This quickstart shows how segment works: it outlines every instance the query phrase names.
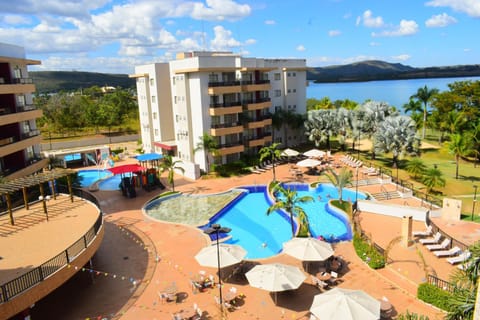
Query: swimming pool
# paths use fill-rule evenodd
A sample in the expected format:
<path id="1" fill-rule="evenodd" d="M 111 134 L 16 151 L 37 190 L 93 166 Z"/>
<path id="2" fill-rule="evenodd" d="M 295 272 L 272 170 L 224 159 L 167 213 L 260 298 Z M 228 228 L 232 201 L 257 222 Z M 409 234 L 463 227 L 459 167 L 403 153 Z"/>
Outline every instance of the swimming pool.
<path id="1" fill-rule="evenodd" d="M 107 178 L 113 175 L 112 174 L 111 172 L 106 170 L 98 170 L 92 169 L 90 170 L 80 170 L 78 171 L 79 183 L 81 187 L 88 187 L 98 180 Z M 117 186 L 118 188 L 118 183 Z"/>
<path id="2" fill-rule="evenodd" d="M 276 211 L 267 216 L 266 211 L 272 202 L 267 193 L 267 186 L 244 186 L 235 190 L 245 190 L 210 218 L 208 225 L 218 223 L 225 227 L 231 228 L 230 239 L 225 243 L 238 244 L 247 250 L 247 259 L 265 258 L 279 253 L 282 249 L 283 243 L 291 238 L 291 228 L 289 216 L 284 212 Z M 313 203 L 302 204 L 309 220 L 311 234 L 316 237 L 321 236 L 330 241 L 350 240 L 352 236 L 350 225 L 347 218 L 329 207 L 328 202 L 331 198 L 335 199 L 338 195 L 336 188 L 332 185 L 322 184 L 313 189 L 304 184 L 293 184 L 284 186 L 295 189 L 300 195 L 311 195 L 314 199 Z M 192 225 L 191 216 L 195 214 L 194 206 L 188 205 L 189 197 L 197 197 L 206 199 L 210 196 L 201 196 L 183 195 L 175 201 L 183 204 L 181 209 L 175 211 L 176 218 Z M 157 199 L 145 206 L 144 211 L 147 215 L 153 216 L 158 219 L 168 221 L 167 216 L 171 214 L 171 210 L 165 210 L 160 206 L 155 206 L 155 211 L 150 210 L 156 201 L 163 202 L 170 201 L 167 199 Z M 355 192 L 344 188 L 343 195 L 343 200 L 355 199 Z M 367 197 L 362 193 L 358 193 L 359 200 Z M 205 228 L 206 224 L 198 227 Z M 210 212 L 215 212 L 213 208 Z"/>

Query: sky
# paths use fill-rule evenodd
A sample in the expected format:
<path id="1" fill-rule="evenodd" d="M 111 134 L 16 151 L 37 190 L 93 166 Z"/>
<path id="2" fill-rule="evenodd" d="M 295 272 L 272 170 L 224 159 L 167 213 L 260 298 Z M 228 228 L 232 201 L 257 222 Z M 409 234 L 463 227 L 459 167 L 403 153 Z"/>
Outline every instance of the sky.
<path id="1" fill-rule="evenodd" d="M 309 67 L 340 65 L 372 59 L 418 67 L 475 64 L 480 64 L 480 42 L 477 35 L 480 30 L 480 0 L 279 0 L 41 0 L 1 0 L 0 5 L 0 42 L 18 45 L 25 48 L 27 58 L 41 60 L 41 66 L 31 66 L 29 70 L 43 70 L 84 71 L 132 74 L 136 65 L 172 61 L 178 52 L 197 51 L 229 51 L 246 57 L 267 58 L 305 58 Z"/>

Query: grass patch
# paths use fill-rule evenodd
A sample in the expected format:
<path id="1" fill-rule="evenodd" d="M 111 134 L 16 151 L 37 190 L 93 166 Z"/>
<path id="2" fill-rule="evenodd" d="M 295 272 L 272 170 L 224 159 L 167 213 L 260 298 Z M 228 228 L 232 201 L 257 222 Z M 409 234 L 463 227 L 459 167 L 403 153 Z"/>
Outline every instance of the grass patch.
<path id="1" fill-rule="evenodd" d="M 379 269 L 385 267 L 385 260 L 384 256 L 379 253 L 366 239 L 364 239 L 359 235 L 355 232 L 353 239 L 353 245 L 358 256 L 373 269 Z"/>

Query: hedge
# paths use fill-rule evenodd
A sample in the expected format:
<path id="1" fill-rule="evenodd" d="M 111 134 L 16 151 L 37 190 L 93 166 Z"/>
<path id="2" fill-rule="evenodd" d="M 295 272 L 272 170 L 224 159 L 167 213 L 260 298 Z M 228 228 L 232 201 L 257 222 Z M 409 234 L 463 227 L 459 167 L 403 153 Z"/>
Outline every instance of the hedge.
<path id="1" fill-rule="evenodd" d="M 452 297 L 453 295 L 447 291 L 446 291 L 431 284 L 423 283 L 418 286 L 417 292 L 417 296 L 419 299 L 431 304 L 439 308 L 444 310 L 449 311 L 448 302 Z"/>

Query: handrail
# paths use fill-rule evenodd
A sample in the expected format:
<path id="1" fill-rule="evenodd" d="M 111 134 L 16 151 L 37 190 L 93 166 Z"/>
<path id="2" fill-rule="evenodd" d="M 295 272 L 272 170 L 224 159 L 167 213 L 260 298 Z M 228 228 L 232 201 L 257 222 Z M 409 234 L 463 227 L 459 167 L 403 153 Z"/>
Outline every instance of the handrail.
<path id="1" fill-rule="evenodd" d="M 427 279 L 427 283 L 435 286 L 439 288 L 448 292 L 452 293 L 456 290 L 456 286 L 453 284 L 445 280 L 439 278 L 433 275 L 429 274 L 428 273 Z"/>
<path id="2" fill-rule="evenodd" d="M 430 218 L 430 212 L 428 212 L 426 216 L 426 221 L 425 221 L 427 225 L 432 227 L 432 233 L 434 234 L 438 232 L 442 234 L 443 237 L 451 239 L 450 246 L 451 247 L 457 246 L 463 251 L 467 250 L 469 246 L 466 244 L 458 240 L 451 236 L 446 232 L 439 228 Z"/>
<path id="3" fill-rule="evenodd" d="M 389 200 L 390 198 L 389 192 L 388 192 L 384 186 L 382 185 L 380 190 L 383 192 L 386 197 L 386 200 Z"/>
<path id="4" fill-rule="evenodd" d="M 78 188 L 76 193 L 83 195 L 88 195 L 84 199 L 89 200 L 95 204 L 99 210 L 99 214 L 94 224 L 84 235 L 68 248 L 54 257 L 28 272 L 18 277 L 0 285 L 0 304 L 8 301 L 12 298 L 18 295 L 36 285 L 67 265 L 72 261 L 82 252 L 86 249 L 95 238 L 103 224 L 103 215 L 98 204 L 98 201 L 89 193 L 83 190 L 78 191 Z M 58 187 L 61 189 L 62 185 Z M 96 200 L 91 201 L 92 198 Z"/>

